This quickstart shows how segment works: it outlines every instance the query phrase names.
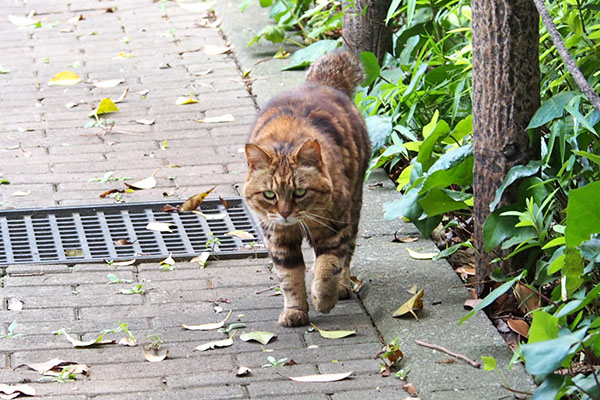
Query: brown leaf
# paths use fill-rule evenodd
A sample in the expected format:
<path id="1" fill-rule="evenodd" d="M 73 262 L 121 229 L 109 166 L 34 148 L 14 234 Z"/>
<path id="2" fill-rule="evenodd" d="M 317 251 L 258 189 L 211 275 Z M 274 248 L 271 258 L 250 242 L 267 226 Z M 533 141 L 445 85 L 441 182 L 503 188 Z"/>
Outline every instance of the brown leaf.
<path id="1" fill-rule="evenodd" d="M 537 294 L 528 289 L 526 285 L 518 281 L 513 290 L 514 294 L 516 298 L 519 302 L 519 309 L 525 314 L 530 312 L 540 307 L 541 307 L 541 300 Z"/>
<path id="2" fill-rule="evenodd" d="M 115 246 L 128 246 L 133 244 L 133 243 L 126 239 L 118 239 L 120 240 L 116 240 L 114 243 Z"/>
<path id="3" fill-rule="evenodd" d="M 219 199 L 220 201 L 227 210 L 229 208 L 229 204 L 228 201 L 223 198 L 219 196 Z"/>
<path id="4" fill-rule="evenodd" d="M 507 323 L 510 329 L 517 333 L 526 338 L 528 338 L 529 334 L 529 325 L 526 321 L 522 320 L 512 319 L 508 319 Z"/>
<path id="5" fill-rule="evenodd" d="M 364 283 L 364 281 L 355 276 L 350 276 L 350 280 L 352 285 L 352 290 L 354 293 L 358 293 L 361 289 Z"/>
<path id="6" fill-rule="evenodd" d="M 456 268 L 455 271 L 462 279 L 467 279 L 469 275 L 470 276 L 474 276 L 476 273 L 476 269 L 471 267 L 463 266 L 460 267 Z"/>
<path id="7" fill-rule="evenodd" d="M 161 211 L 164 212 L 176 212 L 181 210 L 181 208 L 180 206 L 174 207 L 169 204 L 166 204 L 162 209 Z"/>
<path id="8" fill-rule="evenodd" d="M 415 387 L 412 383 L 408 383 L 402 386 L 402 388 L 408 393 L 413 396 L 416 396 L 418 393 L 417 389 Z"/>
<path id="9" fill-rule="evenodd" d="M 396 235 L 392 241 L 392 242 L 411 243 L 415 242 L 419 240 L 419 237 L 412 236 L 408 236 L 396 237 Z"/>
<path id="10" fill-rule="evenodd" d="M 291 359 L 289 360 L 282 365 L 286 366 L 290 366 L 297 365 L 297 362 L 293 359 Z"/>
<path id="11" fill-rule="evenodd" d="M 5 399 L 12 399 L 17 397 L 21 395 L 31 396 L 35 396 L 36 392 L 34 388 L 28 385 L 21 384 L 15 385 L 9 385 L 0 383 L 0 398 Z"/>
<path id="12" fill-rule="evenodd" d="M 398 317 L 410 313 L 418 320 L 418 317 L 414 311 L 414 310 L 418 310 L 423 308 L 423 303 L 422 299 L 425 293 L 424 289 L 421 289 L 413 296 L 406 302 L 402 305 L 393 313 L 392 317 Z"/>
<path id="13" fill-rule="evenodd" d="M 112 189 L 110 190 L 105 192 L 99 195 L 100 198 L 104 198 L 114 193 L 123 193 L 126 191 L 122 189 Z"/>
<path id="14" fill-rule="evenodd" d="M 464 302 L 463 306 L 465 309 L 470 310 L 474 309 L 482 300 L 480 299 L 468 299 Z"/>
<path id="15" fill-rule="evenodd" d="M 197 209 L 211 192 L 217 187 L 213 185 L 213 187 L 202 193 L 194 195 L 187 199 L 185 203 L 182 205 L 181 209 L 184 211 L 192 211 Z"/>

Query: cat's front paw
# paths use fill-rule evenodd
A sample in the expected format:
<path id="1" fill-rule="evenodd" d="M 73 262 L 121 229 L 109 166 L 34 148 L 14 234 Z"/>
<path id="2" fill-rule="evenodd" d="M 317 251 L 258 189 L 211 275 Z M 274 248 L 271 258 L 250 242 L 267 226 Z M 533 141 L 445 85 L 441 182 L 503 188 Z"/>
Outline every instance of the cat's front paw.
<path id="1" fill-rule="evenodd" d="M 300 310 L 292 309 L 284 309 L 279 317 L 279 322 L 281 326 L 287 327 L 291 327 L 302 326 L 307 324 L 309 320 L 308 313 L 304 311 Z"/>
<path id="2" fill-rule="evenodd" d="M 352 290 L 350 286 L 348 286 L 341 284 L 339 287 L 338 298 L 339 300 L 343 300 L 350 299 L 351 297 Z"/>

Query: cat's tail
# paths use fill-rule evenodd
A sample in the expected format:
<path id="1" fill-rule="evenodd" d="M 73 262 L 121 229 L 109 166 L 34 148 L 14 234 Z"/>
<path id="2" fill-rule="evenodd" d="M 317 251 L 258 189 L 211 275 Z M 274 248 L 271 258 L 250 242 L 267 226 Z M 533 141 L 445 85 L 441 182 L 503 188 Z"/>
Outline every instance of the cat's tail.
<path id="1" fill-rule="evenodd" d="M 351 98 L 355 88 L 364 80 L 364 73 L 360 61 L 354 54 L 347 50 L 337 50 L 320 57 L 312 64 L 307 73 L 306 82 L 310 84 L 323 85 L 335 88 L 345 93 Z"/>

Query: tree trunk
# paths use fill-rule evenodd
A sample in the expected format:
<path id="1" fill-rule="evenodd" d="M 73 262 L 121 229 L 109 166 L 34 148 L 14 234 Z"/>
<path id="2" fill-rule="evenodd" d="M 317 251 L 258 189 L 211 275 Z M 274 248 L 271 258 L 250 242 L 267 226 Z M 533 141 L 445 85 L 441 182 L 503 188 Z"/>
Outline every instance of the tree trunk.
<path id="1" fill-rule="evenodd" d="M 489 205 L 508 170 L 516 164 L 525 164 L 536 156 L 539 150 L 531 147 L 526 127 L 539 105 L 540 101 L 538 44 L 539 40 L 539 16 L 532 0 L 472 0 L 473 76 L 474 191 L 474 226 L 475 244 L 480 253 L 476 261 L 478 286 L 477 290 L 481 295 L 484 290 L 484 283 L 495 266 L 488 263 L 499 255 L 498 250 L 492 254 L 485 253 L 483 243 L 483 225 L 490 212 Z M 504 273 L 509 274 L 519 268 L 507 261 L 502 266 Z M 512 202 L 511 193 L 507 192 L 500 205 Z"/>
<path id="2" fill-rule="evenodd" d="M 355 0 L 356 7 L 349 7 L 352 1 L 346 0 L 342 2 L 344 9 L 348 7 L 343 20 L 343 37 L 353 50 L 359 53 L 365 51 L 373 52 L 381 63 L 386 52 L 392 53 L 392 30 L 385 23 L 388 10 L 392 0 Z"/>

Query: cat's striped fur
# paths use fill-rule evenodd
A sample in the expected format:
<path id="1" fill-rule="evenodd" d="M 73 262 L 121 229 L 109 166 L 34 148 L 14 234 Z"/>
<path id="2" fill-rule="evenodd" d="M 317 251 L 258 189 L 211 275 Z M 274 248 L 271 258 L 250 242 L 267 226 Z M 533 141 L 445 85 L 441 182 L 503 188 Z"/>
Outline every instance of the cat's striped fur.
<path id="1" fill-rule="evenodd" d="M 364 121 L 350 97 L 354 88 L 361 82 L 363 76 L 359 61 L 350 53 L 339 50 L 322 57 L 315 62 L 307 74 L 306 82 L 298 88 L 282 93 L 271 100 L 259 115 L 249 135 L 246 151 L 248 170 L 244 193 L 249 204 L 258 215 L 267 246 L 279 276 L 284 297 L 284 309 L 278 321 L 285 326 L 296 326 L 308 323 L 308 306 L 305 282 L 305 267 L 301 250 L 302 239 L 306 238 L 315 250 L 316 259 L 311 290 L 312 303 L 319 312 L 328 313 L 340 298 L 348 298 L 351 293 L 349 266 L 355 247 L 362 197 L 362 185 L 371 152 L 371 148 Z"/>

